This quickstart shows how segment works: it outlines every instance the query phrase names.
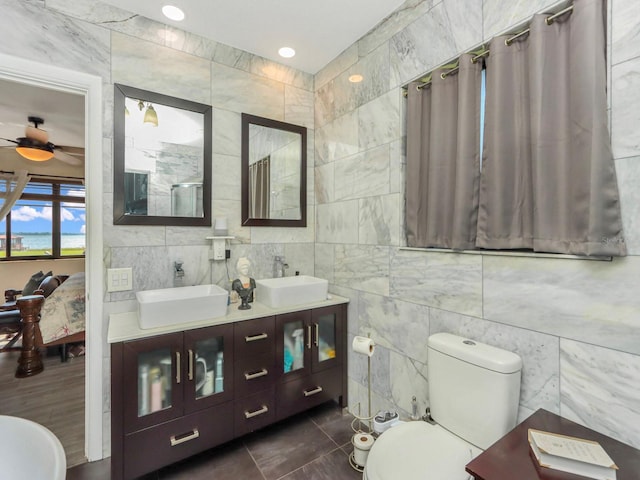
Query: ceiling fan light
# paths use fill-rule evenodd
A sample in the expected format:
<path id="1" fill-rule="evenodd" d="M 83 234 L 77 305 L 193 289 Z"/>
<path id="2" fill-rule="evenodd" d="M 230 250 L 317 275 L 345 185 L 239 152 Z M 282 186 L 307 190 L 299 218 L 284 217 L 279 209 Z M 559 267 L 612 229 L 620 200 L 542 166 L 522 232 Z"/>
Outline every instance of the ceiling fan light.
<path id="1" fill-rule="evenodd" d="M 47 161 L 53 158 L 54 154 L 52 150 L 46 146 L 19 146 L 15 149 L 21 156 L 29 160 L 36 161 Z"/>
<path id="2" fill-rule="evenodd" d="M 27 126 L 25 129 L 25 137 L 38 142 L 45 144 L 48 142 L 48 132 L 37 127 L 31 126 Z"/>
<path id="3" fill-rule="evenodd" d="M 157 127 L 158 125 L 158 118 L 157 114 L 155 110 L 151 104 L 149 104 L 146 111 L 145 111 L 143 123 L 150 124 Z"/>

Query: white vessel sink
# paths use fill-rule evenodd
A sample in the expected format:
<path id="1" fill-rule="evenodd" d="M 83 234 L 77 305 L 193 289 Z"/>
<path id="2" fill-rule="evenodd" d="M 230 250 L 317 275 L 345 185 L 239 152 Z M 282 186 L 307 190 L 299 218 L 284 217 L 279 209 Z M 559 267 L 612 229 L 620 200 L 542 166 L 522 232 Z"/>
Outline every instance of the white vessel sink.
<path id="1" fill-rule="evenodd" d="M 47 428 L 32 421 L 17 417 L 0 415 L 0 432 L 2 432 L 2 439 L 0 443 L 0 477 L 8 479 L 41 479 L 64 480 L 66 476 L 66 458 L 64 449 L 58 438 Z"/>
<path id="2" fill-rule="evenodd" d="M 138 317 L 140 328 L 145 329 L 211 319 L 226 315 L 227 309 L 228 292 L 217 285 L 200 285 L 141 291 L 136 293 L 138 304 Z"/>
<path id="3" fill-rule="evenodd" d="M 256 293 L 257 301 L 273 308 L 285 307 L 292 305 L 322 301 L 327 299 L 328 287 L 328 280 L 303 275 L 301 276 L 294 276 L 268 279 L 256 280 Z"/>

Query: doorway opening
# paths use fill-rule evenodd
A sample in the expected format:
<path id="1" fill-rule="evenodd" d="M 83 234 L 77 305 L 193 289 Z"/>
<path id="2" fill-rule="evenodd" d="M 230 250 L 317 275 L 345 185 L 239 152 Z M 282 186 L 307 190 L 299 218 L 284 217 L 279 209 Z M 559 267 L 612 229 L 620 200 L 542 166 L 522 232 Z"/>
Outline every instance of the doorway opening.
<path id="1" fill-rule="evenodd" d="M 84 264 L 85 275 L 86 319 L 85 323 L 86 337 L 86 354 L 84 358 L 84 453 L 88 461 L 103 459 L 103 349 L 102 318 L 103 312 L 102 217 L 103 198 L 102 193 L 102 82 L 100 77 L 51 65 L 44 66 L 37 62 L 0 53 L 0 81 L 12 82 L 21 86 L 33 87 L 35 92 L 54 95 L 56 92 L 77 95 L 81 98 L 84 109 L 84 144 L 85 148 L 84 179 L 86 190 L 85 204 L 86 208 L 86 246 Z M 3 160 L 3 168 L 7 165 Z M 0 268 L 5 268 L 2 262 Z"/>

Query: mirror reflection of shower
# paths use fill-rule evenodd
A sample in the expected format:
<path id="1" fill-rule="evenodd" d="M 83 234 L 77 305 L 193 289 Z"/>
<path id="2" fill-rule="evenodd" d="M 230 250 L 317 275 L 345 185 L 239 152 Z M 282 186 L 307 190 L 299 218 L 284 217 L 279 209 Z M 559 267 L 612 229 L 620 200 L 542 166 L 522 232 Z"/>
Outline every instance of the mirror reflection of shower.
<path id="1" fill-rule="evenodd" d="M 250 195 L 249 214 L 251 218 L 262 219 L 301 219 L 300 193 L 301 171 L 300 159 L 301 143 L 301 134 L 252 124 L 249 127 L 250 140 L 249 157 L 249 169 Z"/>
<path id="2" fill-rule="evenodd" d="M 192 181 L 187 181 L 173 184 L 171 188 L 171 202 L 172 208 L 171 215 L 181 217 L 201 217 L 203 214 L 203 186 L 202 182 Z"/>
<path id="3" fill-rule="evenodd" d="M 173 217 L 198 219 L 204 218 L 205 204 L 204 196 L 206 192 L 204 152 L 205 136 L 205 115 L 199 110 L 190 110 L 191 106 L 180 107 L 172 106 L 173 98 L 169 97 L 150 102 L 150 96 L 157 95 L 151 92 L 138 92 L 142 96 L 127 95 L 123 97 L 124 106 L 129 115 L 124 115 L 124 137 L 123 141 L 124 159 L 124 215 L 132 217 Z M 152 103 L 159 122 L 154 127 L 144 122 L 144 113 Z M 119 88 L 134 90 L 129 87 L 119 86 Z"/>

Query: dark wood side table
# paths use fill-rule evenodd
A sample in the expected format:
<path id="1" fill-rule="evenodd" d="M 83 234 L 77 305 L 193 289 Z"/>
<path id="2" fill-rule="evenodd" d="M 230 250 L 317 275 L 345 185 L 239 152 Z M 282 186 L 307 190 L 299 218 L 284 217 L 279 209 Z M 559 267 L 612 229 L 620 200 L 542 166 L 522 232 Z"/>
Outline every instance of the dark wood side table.
<path id="1" fill-rule="evenodd" d="M 596 441 L 600 443 L 619 468 L 617 475 L 617 480 L 640 480 L 640 451 L 630 446 L 545 410 L 540 409 L 473 460 L 466 467 L 466 471 L 472 475 L 476 480 L 584 480 L 585 477 L 540 467 L 535 462 L 532 456 L 527 438 L 528 429 L 532 428 Z"/>
<path id="2" fill-rule="evenodd" d="M 40 335 L 39 330 L 40 312 L 44 302 L 44 296 L 41 295 L 21 296 L 16 303 L 19 308 L 22 321 L 22 342 L 23 346 L 18 361 L 18 366 L 15 375 L 16 378 L 23 378 L 35 375 L 43 371 L 44 367 L 41 355 L 36 344 L 36 338 Z"/>

